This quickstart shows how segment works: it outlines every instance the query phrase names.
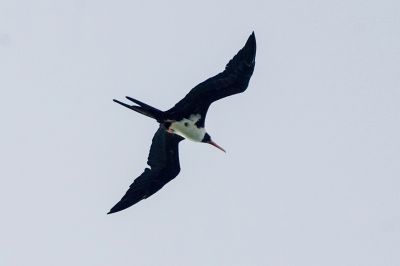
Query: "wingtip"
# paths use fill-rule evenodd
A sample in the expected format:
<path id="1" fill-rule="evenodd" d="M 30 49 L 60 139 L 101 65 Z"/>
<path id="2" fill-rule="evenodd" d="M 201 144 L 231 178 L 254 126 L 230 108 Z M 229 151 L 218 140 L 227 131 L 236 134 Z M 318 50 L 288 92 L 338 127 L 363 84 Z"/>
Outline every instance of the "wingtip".
<path id="1" fill-rule="evenodd" d="M 244 53 L 251 61 L 251 63 L 254 63 L 255 59 L 256 53 L 257 48 L 255 34 L 253 30 L 252 33 L 249 37 L 243 49 L 243 50 L 247 51 Z"/>
<path id="2" fill-rule="evenodd" d="M 131 206 L 131 205 L 128 206 L 123 204 L 124 203 L 121 199 L 121 201 L 114 205 L 107 214 L 107 215 L 119 212 L 126 209 L 127 208 Z M 121 203 L 122 202 L 122 205 Z"/>
<path id="3" fill-rule="evenodd" d="M 113 208 L 111 208 L 109 212 L 108 211 L 107 215 L 112 214 L 121 210 L 115 210 L 114 206 Z"/>
<path id="4" fill-rule="evenodd" d="M 255 44 L 256 42 L 255 32 L 253 31 L 251 35 L 251 37 L 254 41 Z"/>
<path id="5" fill-rule="evenodd" d="M 255 45 L 256 42 L 255 33 L 253 30 L 247 41 L 246 45 L 249 43 L 251 43 Z"/>

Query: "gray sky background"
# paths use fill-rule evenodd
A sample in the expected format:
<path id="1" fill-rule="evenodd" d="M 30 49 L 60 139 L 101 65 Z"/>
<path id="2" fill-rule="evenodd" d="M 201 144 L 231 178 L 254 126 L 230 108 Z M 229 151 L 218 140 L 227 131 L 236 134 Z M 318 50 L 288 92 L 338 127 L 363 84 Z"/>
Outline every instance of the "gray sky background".
<path id="1" fill-rule="evenodd" d="M 1 0 L 0 5 L 0 111 L 1 127 L 0 210 L 0 265 L 80 265 L 84 266 L 135 265 L 246 265 L 365 266 L 400 265 L 400 104 L 400 1 L 311 1 L 135 1 L 29 1 Z M 162 109 L 168 109 L 198 83 L 223 70 L 226 63 L 244 44 L 253 29 L 256 34 L 258 45 L 255 71 L 248 90 L 243 94 L 220 101 L 212 106 L 207 121 L 207 129 L 215 141 L 228 150 L 226 155 L 212 147 L 187 141 L 180 145 L 182 173 L 154 196 L 123 212 L 107 216 L 106 212 L 120 199 L 131 183 L 144 169 L 152 136 L 158 126 L 152 120 L 114 104 L 111 99 L 129 95 Z"/>

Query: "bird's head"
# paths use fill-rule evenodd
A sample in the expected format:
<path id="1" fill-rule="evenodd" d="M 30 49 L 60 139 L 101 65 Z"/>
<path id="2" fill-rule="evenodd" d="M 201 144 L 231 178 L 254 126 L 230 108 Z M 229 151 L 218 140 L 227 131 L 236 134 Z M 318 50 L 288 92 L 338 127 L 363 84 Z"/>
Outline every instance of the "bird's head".
<path id="1" fill-rule="evenodd" d="M 212 142 L 211 136 L 207 133 L 205 133 L 205 134 L 202 141 L 201 142 L 210 144 L 211 145 L 217 148 L 226 153 L 226 151 L 220 146 L 213 141 Z"/>

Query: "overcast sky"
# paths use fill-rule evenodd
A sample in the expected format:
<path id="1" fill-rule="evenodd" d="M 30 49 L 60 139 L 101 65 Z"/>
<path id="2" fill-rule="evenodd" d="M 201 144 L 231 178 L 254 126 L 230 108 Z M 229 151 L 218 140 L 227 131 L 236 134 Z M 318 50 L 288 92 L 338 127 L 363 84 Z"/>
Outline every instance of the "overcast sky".
<path id="1" fill-rule="evenodd" d="M 0 4 L 0 161 L 0 265 L 85 266 L 134 265 L 147 266 L 259 265 L 284 266 L 365 266 L 400 265 L 400 2 L 395 0 L 301 1 L 290 0 L 276 1 L 102 1 L 96 0 L 34 1 L 2 0 Z M 243 45 L 253 29 L 257 39 L 256 67 L 247 92 L 216 102 L 209 111 L 207 129 L 215 141 L 227 150 L 227 155 L 211 146 L 185 141 L 180 144 L 181 174 L 152 197 L 120 213 L 105 215 L 145 167 L 151 139 L 157 127 L 154 121 L 113 103 L 112 99 L 129 95 L 162 109 L 168 109 L 198 83 L 221 71 L 229 60 Z"/>

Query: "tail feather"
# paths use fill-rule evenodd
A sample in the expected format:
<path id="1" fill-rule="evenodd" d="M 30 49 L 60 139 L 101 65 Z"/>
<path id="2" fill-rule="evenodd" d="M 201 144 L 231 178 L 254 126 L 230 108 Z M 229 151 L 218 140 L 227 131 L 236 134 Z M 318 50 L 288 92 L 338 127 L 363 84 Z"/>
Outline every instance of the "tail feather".
<path id="1" fill-rule="evenodd" d="M 164 112 L 151 106 L 137 100 L 130 97 L 125 97 L 140 106 L 133 105 L 129 105 L 127 104 L 114 99 L 113 101 L 121 105 L 137 112 L 154 119 L 158 121 L 158 122 L 162 122 L 164 119 Z"/>
<path id="2" fill-rule="evenodd" d="M 149 110 L 159 111 L 159 110 L 155 108 L 140 101 L 136 99 L 132 98 L 128 96 L 126 96 L 127 99 L 135 103 L 140 106 Z"/>

